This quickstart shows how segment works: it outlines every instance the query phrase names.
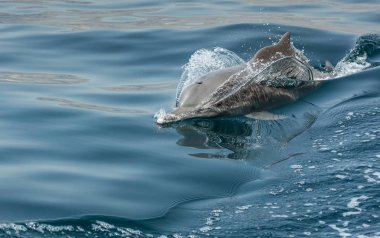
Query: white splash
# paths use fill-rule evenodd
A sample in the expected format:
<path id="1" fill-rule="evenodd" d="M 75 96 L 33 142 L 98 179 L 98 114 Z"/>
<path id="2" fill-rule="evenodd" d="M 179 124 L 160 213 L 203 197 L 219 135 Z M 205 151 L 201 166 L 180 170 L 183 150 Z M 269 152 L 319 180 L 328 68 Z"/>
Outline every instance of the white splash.
<path id="1" fill-rule="evenodd" d="M 274 218 L 288 218 L 288 215 L 270 215 Z"/>
<path id="2" fill-rule="evenodd" d="M 342 179 L 342 180 L 347 178 L 347 176 L 345 175 L 341 175 L 339 174 L 334 176 L 337 178 Z"/>
<path id="3" fill-rule="evenodd" d="M 353 197 L 347 205 L 348 208 L 354 208 L 358 206 L 359 206 L 360 202 L 359 200 L 366 200 L 370 197 L 368 197 L 364 195 L 363 195 L 359 197 Z"/>
<path id="4" fill-rule="evenodd" d="M 342 214 L 344 218 L 345 217 L 355 215 L 361 214 L 362 213 L 362 209 L 356 208 L 357 211 L 353 211 L 345 212 Z"/>
<path id="5" fill-rule="evenodd" d="M 164 108 L 162 108 L 157 112 L 155 113 L 154 118 L 158 124 L 161 124 L 165 122 L 165 117 L 167 114 Z"/>
<path id="6" fill-rule="evenodd" d="M 176 98 L 176 102 L 177 102 L 184 88 L 193 83 L 198 79 L 208 73 L 218 70 L 238 65 L 246 63 L 246 62 L 233 52 L 226 49 L 219 47 L 217 47 L 212 50 L 204 49 L 197 50 L 190 58 L 189 62 L 182 67 L 184 70 L 177 88 Z"/>
<path id="7" fill-rule="evenodd" d="M 350 62 L 342 60 L 338 62 L 334 69 L 334 73 L 335 77 L 340 77 L 356 73 L 361 71 L 371 66 L 372 65 L 365 60 L 367 60 L 367 56 L 365 55 L 361 57 L 357 57 L 355 61 L 354 62 Z"/>
<path id="8" fill-rule="evenodd" d="M 253 206 L 254 205 L 244 205 L 242 206 L 237 206 L 236 208 L 240 210 L 247 210 Z"/>
<path id="9" fill-rule="evenodd" d="M 290 168 L 295 169 L 301 169 L 304 167 L 302 165 L 294 164 L 295 165 L 290 165 Z"/>
<path id="10" fill-rule="evenodd" d="M 344 237 L 342 238 L 348 237 L 352 235 L 351 233 L 348 233 L 348 228 L 340 228 L 338 227 L 334 224 L 330 225 L 329 226 L 336 231 L 338 231 L 339 235 L 339 236 Z"/>

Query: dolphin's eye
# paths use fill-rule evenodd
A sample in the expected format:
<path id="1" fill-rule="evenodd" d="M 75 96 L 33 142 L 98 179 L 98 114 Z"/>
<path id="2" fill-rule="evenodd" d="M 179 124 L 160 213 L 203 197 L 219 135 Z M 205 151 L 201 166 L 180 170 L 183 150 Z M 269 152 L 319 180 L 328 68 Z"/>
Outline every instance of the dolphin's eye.
<path id="1" fill-rule="evenodd" d="M 200 80 L 199 82 L 195 82 L 198 84 L 202 84 L 202 82 Z"/>

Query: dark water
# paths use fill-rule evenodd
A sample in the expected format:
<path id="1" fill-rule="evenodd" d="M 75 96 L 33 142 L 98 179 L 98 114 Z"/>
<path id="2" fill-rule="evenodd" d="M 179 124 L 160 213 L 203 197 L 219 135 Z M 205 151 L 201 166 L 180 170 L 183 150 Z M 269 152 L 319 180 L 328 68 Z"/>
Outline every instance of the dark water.
<path id="1" fill-rule="evenodd" d="M 0 237 L 288 237 L 380 237 L 380 78 L 380 45 L 376 38 L 358 44 L 371 48 L 367 60 L 372 66 L 364 71 L 356 61 L 346 65 L 339 78 L 327 82 L 314 93 L 294 104 L 274 110 L 289 117 L 281 121 L 259 121 L 243 117 L 232 117 L 190 121 L 168 128 L 158 128 L 152 116 L 161 108 L 170 109 L 174 103 L 177 84 L 185 65 L 193 53 L 202 48 L 222 47 L 247 60 L 261 47 L 276 41 L 283 32 L 290 31 L 295 46 L 303 50 L 313 66 L 318 67 L 327 59 L 335 66 L 355 45 L 355 41 L 365 33 L 380 34 L 380 1 L 360 1 L 282 2 L 270 1 L 264 4 L 247 1 L 193 2 L 148 1 L 1 1 L 0 6 L 0 192 Z"/>

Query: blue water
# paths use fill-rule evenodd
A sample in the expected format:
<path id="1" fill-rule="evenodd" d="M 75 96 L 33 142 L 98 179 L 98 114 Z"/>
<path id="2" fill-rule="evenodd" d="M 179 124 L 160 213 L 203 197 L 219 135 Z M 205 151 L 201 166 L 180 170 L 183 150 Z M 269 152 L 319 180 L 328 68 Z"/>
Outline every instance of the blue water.
<path id="1" fill-rule="evenodd" d="M 372 65 L 367 69 L 355 69 L 356 64 L 347 65 L 341 77 L 328 81 L 314 93 L 293 104 L 273 110 L 289 117 L 282 121 L 260 121 L 244 117 L 231 117 L 193 120 L 163 129 L 155 124 L 153 116 L 160 108 L 171 109 L 175 103 L 176 89 L 184 66 L 198 49 L 219 47 L 230 50 L 247 61 L 257 50 L 276 41 L 286 31 L 291 32 L 294 45 L 308 57 L 312 66 L 319 67 L 328 59 L 334 66 L 354 47 L 357 39 L 367 33 L 380 34 L 380 1 L 341 1 L 301 2 L 297 1 L 256 3 L 247 1 L 189 2 L 155 1 L 42 1 L 1 1 L 0 9 L 0 237 L 305 237 L 380 237 L 380 81 L 380 43 L 375 41 L 367 60 Z"/>

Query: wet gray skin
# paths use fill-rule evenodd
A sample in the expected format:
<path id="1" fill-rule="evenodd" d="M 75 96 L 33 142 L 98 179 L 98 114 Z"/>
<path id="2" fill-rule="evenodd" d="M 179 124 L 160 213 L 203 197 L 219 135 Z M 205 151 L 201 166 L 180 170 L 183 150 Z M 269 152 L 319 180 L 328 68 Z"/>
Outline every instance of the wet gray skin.
<path id="1" fill-rule="evenodd" d="M 240 65 L 212 72 L 201 77 L 195 83 L 188 86 L 181 93 L 175 109 L 173 112 L 167 114 L 161 118 L 157 118 L 157 124 L 165 124 L 191 118 L 202 117 L 211 117 L 227 115 L 243 115 L 270 109 L 296 100 L 319 86 L 321 82 L 313 81 L 314 69 L 305 62 L 298 59 L 297 53 L 290 43 L 290 33 L 285 33 L 277 44 L 265 47 L 259 50 L 247 64 Z"/>

